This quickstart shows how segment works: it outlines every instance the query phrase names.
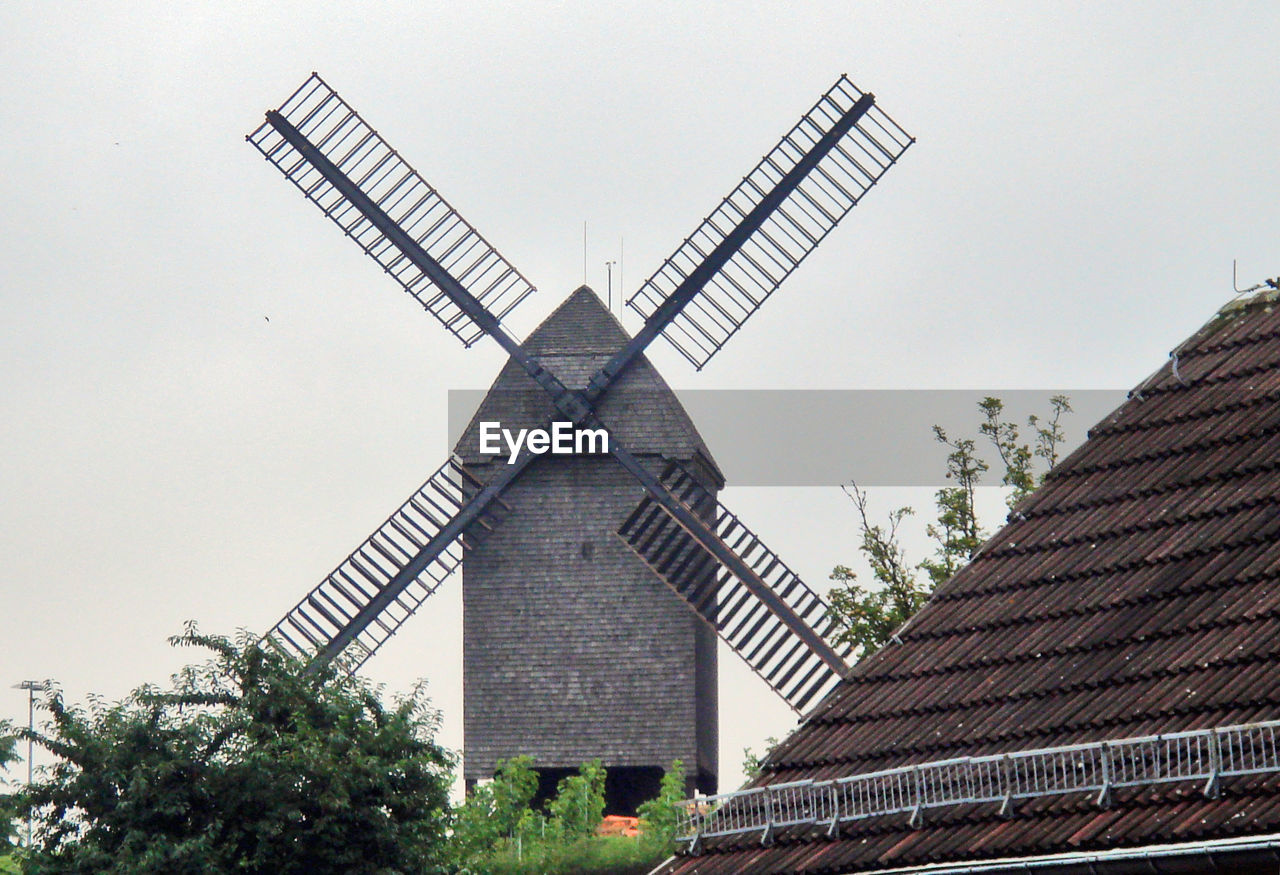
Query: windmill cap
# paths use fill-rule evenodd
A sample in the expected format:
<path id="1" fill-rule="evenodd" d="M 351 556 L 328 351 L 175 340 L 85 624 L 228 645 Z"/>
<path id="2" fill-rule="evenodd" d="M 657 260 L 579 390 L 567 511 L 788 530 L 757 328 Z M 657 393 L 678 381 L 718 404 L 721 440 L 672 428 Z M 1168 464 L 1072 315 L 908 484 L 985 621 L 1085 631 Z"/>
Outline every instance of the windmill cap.
<path id="1" fill-rule="evenodd" d="M 685 409 L 646 356 L 641 355 L 605 394 L 597 406 L 601 421 L 635 455 L 662 455 L 686 461 L 701 457 L 713 473 L 711 478 L 723 484 L 723 476 Z M 523 347 L 570 389 L 584 389 L 590 380 L 630 338 L 624 327 L 589 286 L 582 285 L 572 292 L 526 339 Z M 506 429 L 540 429 L 556 417 L 554 406 L 544 390 L 533 382 L 519 365 L 508 361 L 491 386 L 454 450 L 469 465 L 504 460 L 480 454 L 480 422 L 497 422 Z"/>

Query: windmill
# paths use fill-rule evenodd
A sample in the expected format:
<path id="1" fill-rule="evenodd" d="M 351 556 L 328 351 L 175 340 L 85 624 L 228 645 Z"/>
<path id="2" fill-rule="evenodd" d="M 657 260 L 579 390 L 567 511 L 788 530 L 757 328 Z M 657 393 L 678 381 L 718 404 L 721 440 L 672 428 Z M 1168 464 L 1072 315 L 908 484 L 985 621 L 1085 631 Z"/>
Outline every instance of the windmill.
<path id="1" fill-rule="evenodd" d="M 664 598 L 700 631 L 683 639 L 693 652 L 687 685 L 698 717 L 675 718 L 700 722 L 689 780 L 705 792 L 715 790 L 714 649 L 706 643 L 717 634 L 798 713 L 847 671 L 851 648 L 830 643 L 835 629 L 823 602 L 735 516 L 719 506 L 717 471 L 693 458 L 662 459 L 625 445 L 610 424 L 610 397 L 650 367 L 642 353 L 661 335 L 700 371 L 915 140 L 843 75 L 626 303 L 645 320 L 633 337 L 616 324 L 613 341 L 588 369 L 569 376 L 549 364 L 537 331 L 521 344 L 500 321 L 535 289 L 321 78 L 314 74 L 246 138 L 407 292 L 468 347 L 487 334 L 509 353 L 507 368 L 544 399 L 547 422 L 606 431 L 608 458 L 573 460 L 610 473 L 613 492 L 628 501 L 616 532 Z M 456 456 L 446 462 L 267 634 L 270 641 L 319 665 L 340 656 L 354 669 L 378 650 L 461 563 L 483 564 L 486 547 L 519 522 L 519 494 L 550 463 L 527 447 L 502 464 L 470 464 Z M 503 722 L 515 724 L 516 736 L 536 747 L 544 732 L 572 732 L 575 702 L 546 702 L 555 714 L 497 716 L 486 726 L 467 725 L 467 778 L 482 777 L 492 760 L 478 767 L 470 754 Z M 580 289 L 565 304 L 590 309 L 594 294 Z M 606 755 L 612 773 L 635 766 Z M 641 725 L 634 732 L 663 734 L 663 726 Z M 558 764 L 538 761 L 548 775 Z M 614 723 L 637 722 L 618 712 Z M 668 759 L 652 759 L 658 773 Z"/>

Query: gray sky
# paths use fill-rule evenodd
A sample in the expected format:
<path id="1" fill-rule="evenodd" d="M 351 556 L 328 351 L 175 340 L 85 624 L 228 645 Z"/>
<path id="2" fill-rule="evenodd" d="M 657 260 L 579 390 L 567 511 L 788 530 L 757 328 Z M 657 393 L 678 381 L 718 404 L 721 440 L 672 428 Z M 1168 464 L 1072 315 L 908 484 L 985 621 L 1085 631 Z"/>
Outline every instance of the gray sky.
<path id="1" fill-rule="evenodd" d="M 265 630 L 445 458 L 447 389 L 486 387 L 503 359 L 491 344 L 464 351 L 242 141 L 314 68 L 323 75 L 540 289 L 508 322 L 522 336 L 582 281 L 582 221 L 589 221 L 588 279 L 598 290 L 625 237 L 624 292 L 636 288 L 833 81 L 845 71 L 919 142 L 702 374 L 664 347 L 652 355 L 675 388 L 1107 389 L 1133 386 L 1230 297 L 1231 258 L 1247 284 L 1280 273 L 1277 76 L 1280 8 L 1272 3 L 476 3 L 0 4 L 0 173 L 8 203 L 0 220 L 5 318 L 0 321 L 0 594 L 0 683 L 55 677 L 73 700 L 95 691 L 116 698 L 143 681 L 162 681 L 187 658 L 164 643 L 190 617 L 208 631 Z M 837 489 L 728 489 L 722 497 L 812 584 L 854 554 L 854 516 Z M 453 580 L 367 669 L 396 690 L 425 675 L 446 715 L 444 742 L 460 747 L 460 586 Z M 792 726 L 788 710 L 728 654 L 722 656 L 722 783 L 736 784 L 741 748 Z M 929 489 L 877 491 L 875 502 L 928 504 Z M 25 721 L 25 700 L 16 689 L 0 699 L 0 716 Z M 892 423 L 853 422 L 848 429 L 891 429 Z"/>

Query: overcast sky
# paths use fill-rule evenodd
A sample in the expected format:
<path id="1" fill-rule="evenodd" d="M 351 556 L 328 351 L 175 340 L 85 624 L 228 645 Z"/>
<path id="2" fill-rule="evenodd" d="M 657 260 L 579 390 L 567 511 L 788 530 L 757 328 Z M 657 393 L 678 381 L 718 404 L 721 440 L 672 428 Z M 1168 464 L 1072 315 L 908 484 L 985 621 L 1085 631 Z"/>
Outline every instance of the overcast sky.
<path id="1" fill-rule="evenodd" d="M 588 221 L 587 280 L 603 293 L 606 260 L 622 259 L 623 291 L 632 292 L 843 71 L 919 141 L 707 370 L 696 374 L 669 348 L 651 354 L 676 389 L 1127 389 L 1231 297 L 1231 259 L 1239 259 L 1242 286 L 1280 273 L 1279 81 L 1280 5 L 1269 3 L 481 3 L 0 3 L 0 245 L 4 315 L 0 322 L 0 596 L 0 690 L 25 678 L 56 678 L 73 700 L 95 691 L 116 698 L 144 681 L 161 682 L 187 658 L 164 643 L 189 618 L 211 632 L 268 628 L 445 459 L 447 390 L 486 387 L 503 360 L 493 344 L 463 350 L 242 141 L 272 107 L 317 69 L 541 290 L 508 319 L 524 335 L 583 279 L 582 222 Z M 728 488 L 722 497 L 812 584 L 855 556 L 854 514 L 836 488 Z M 367 668 L 395 690 L 424 675 L 445 715 L 444 743 L 461 747 L 460 581 L 452 581 Z M 722 785 L 736 784 L 742 748 L 792 727 L 790 712 L 728 653 L 722 655 Z M 929 489 L 877 490 L 876 505 L 929 502 Z M 26 721 L 24 695 L 0 695 L 0 717 Z M 855 421 L 847 430 L 891 429 L 894 423 Z"/>

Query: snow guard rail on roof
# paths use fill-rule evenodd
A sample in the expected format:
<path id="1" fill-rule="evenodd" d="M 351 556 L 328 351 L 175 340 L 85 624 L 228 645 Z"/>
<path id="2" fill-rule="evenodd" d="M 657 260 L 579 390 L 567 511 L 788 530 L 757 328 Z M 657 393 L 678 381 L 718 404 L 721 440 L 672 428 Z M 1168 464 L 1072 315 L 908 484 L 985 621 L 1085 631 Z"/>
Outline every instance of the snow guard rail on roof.
<path id="1" fill-rule="evenodd" d="M 695 798 L 678 803 L 678 840 L 691 842 L 688 851 L 697 854 L 700 838 L 761 831 L 761 842 L 768 843 L 775 828 L 802 825 L 826 826 L 832 836 L 843 822 L 898 813 L 909 813 L 912 826 L 919 824 L 924 809 L 971 803 L 999 803 L 1006 814 L 1016 801 L 1059 794 L 1097 792 L 1097 804 L 1107 807 L 1112 789 L 1189 781 L 1204 781 L 1203 793 L 1214 798 L 1221 777 L 1280 772 L 1280 720 L 931 762 L 823 781 L 801 781 Z"/>

